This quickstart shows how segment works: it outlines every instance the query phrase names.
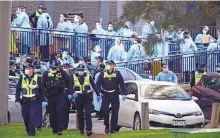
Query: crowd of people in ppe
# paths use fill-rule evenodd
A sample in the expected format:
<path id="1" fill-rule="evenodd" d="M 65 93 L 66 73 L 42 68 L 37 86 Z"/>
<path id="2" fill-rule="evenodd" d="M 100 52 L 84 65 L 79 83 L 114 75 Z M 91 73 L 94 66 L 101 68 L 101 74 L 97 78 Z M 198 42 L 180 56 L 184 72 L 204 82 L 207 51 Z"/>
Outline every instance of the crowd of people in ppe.
<path id="1" fill-rule="evenodd" d="M 78 120 L 80 133 L 84 136 L 84 128 L 86 131 L 86 136 L 92 136 L 92 124 L 91 113 L 93 109 L 92 105 L 94 105 L 100 120 L 104 120 L 105 130 L 106 133 L 114 133 L 118 131 L 118 114 L 120 102 L 119 95 L 119 88 L 122 88 L 122 100 L 126 100 L 126 92 L 123 78 L 120 72 L 115 69 L 115 62 L 112 60 L 104 61 L 100 55 L 96 58 L 97 66 L 92 76 L 89 67 L 83 58 L 79 58 L 77 62 L 72 64 L 67 63 L 61 64 L 62 60 L 60 60 L 59 54 L 52 54 L 48 63 L 44 63 L 37 58 L 27 57 L 23 56 L 19 58 L 10 58 L 10 64 L 9 75 L 20 78 L 16 86 L 15 103 L 16 108 L 22 106 L 21 110 L 26 130 L 28 136 L 36 136 L 36 131 L 41 131 L 42 123 L 42 108 L 47 108 L 50 116 L 50 124 L 53 134 L 62 135 L 62 131 L 68 128 L 70 104 L 75 101 L 78 114 L 77 118 Z M 109 103 L 112 107 L 111 125 L 109 122 Z"/>

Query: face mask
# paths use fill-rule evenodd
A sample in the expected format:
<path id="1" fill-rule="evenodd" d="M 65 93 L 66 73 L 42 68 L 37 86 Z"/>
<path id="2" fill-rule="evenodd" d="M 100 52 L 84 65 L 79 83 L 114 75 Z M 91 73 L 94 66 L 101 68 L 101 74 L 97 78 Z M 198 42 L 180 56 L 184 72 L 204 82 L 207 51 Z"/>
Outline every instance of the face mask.
<path id="1" fill-rule="evenodd" d="M 69 73 L 69 70 L 67 69 L 62 69 L 66 72 Z"/>
<path id="2" fill-rule="evenodd" d="M 74 20 L 75 23 L 79 23 L 79 18 L 75 17 Z"/>
<path id="3" fill-rule="evenodd" d="M 36 74 L 37 73 L 41 72 L 41 69 L 35 69 Z"/>
<path id="4" fill-rule="evenodd" d="M 84 71 L 78 71 L 78 73 L 81 77 L 84 73 Z"/>
<path id="5" fill-rule="evenodd" d="M 218 71 L 219 73 L 220 69 L 219 67 L 215 69 L 217 70 L 215 71 Z"/>
<path id="6" fill-rule="evenodd" d="M 108 30 L 110 31 L 114 29 L 113 28 L 112 26 L 108 26 Z"/>
<path id="7" fill-rule="evenodd" d="M 84 64 L 84 62 L 83 61 L 79 61 L 80 64 Z"/>
<path id="8" fill-rule="evenodd" d="M 205 30 L 202 31 L 204 35 L 205 34 L 208 32 Z"/>
<path id="9" fill-rule="evenodd" d="M 64 17 L 60 17 L 60 21 L 64 21 Z"/>
<path id="10" fill-rule="evenodd" d="M 50 72 L 54 74 L 58 71 L 56 70 L 54 70 L 50 69 Z"/>
<path id="11" fill-rule="evenodd" d="M 151 21 L 150 24 L 153 25 L 156 23 L 153 21 Z"/>
<path id="12" fill-rule="evenodd" d="M 26 68 L 25 73 L 27 75 L 31 74 L 30 73 L 30 70 L 27 70 Z"/>
<path id="13" fill-rule="evenodd" d="M 100 24 L 96 24 L 96 26 L 97 30 L 103 29 L 102 28 Z"/>
<path id="14" fill-rule="evenodd" d="M 110 70 L 110 66 L 106 65 L 105 68 L 106 70 Z"/>

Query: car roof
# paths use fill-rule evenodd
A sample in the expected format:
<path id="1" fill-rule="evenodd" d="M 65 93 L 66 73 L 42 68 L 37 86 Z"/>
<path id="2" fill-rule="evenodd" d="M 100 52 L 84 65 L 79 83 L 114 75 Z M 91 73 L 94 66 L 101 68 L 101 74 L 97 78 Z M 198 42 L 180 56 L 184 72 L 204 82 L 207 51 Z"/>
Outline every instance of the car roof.
<path id="1" fill-rule="evenodd" d="M 171 82 L 161 81 L 156 81 L 149 79 L 143 79 L 141 80 L 135 80 L 125 81 L 128 82 L 132 82 L 140 84 L 153 84 L 166 85 L 173 85 L 177 86 L 177 84 Z"/>

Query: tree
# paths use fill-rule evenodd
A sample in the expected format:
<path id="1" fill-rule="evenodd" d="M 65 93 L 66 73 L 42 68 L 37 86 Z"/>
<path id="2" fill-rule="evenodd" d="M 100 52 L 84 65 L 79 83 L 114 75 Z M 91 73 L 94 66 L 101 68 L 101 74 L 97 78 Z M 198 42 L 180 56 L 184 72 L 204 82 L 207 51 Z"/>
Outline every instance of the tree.
<path id="1" fill-rule="evenodd" d="M 128 20 L 134 23 L 140 20 L 141 19 L 147 20 L 152 19 L 156 21 L 156 22 L 162 26 L 156 26 L 165 28 L 170 24 L 179 25 L 177 26 L 188 28 L 199 26 L 203 26 L 204 25 L 213 23 L 219 15 L 220 11 L 220 2 L 218 1 L 196 1 L 192 2 L 188 1 L 178 1 L 180 2 L 172 1 L 129 1 L 124 4 L 123 9 L 123 15 L 121 16 L 121 20 L 127 21 Z M 190 11 L 186 11 L 187 7 L 190 7 L 190 5 L 192 9 Z"/>

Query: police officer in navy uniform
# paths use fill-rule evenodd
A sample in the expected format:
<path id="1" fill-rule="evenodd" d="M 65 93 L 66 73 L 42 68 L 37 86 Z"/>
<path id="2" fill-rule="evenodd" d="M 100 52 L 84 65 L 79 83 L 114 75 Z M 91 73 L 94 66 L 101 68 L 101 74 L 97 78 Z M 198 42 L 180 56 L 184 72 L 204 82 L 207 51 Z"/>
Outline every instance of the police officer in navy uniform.
<path id="1" fill-rule="evenodd" d="M 45 87 L 47 94 L 46 96 L 48 101 L 48 106 L 50 117 L 50 123 L 54 134 L 62 135 L 62 131 L 63 131 L 66 106 L 65 93 L 65 88 L 67 85 L 68 97 L 70 100 L 72 97 L 72 87 L 73 89 L 71 77 L 64 71 L 60 68 L 60 63 L 58 60 L 54 60 L 50 66 L 50 71 L 48 71 L 44 72 L 42 78 L 42 82 Z"/>
<path id="2" fill-rule="evenodd" d="M 204 75 L 208 73 L 206 71 L 207 65 L 203 64 L 200 64 L 198 68 L 195 72 L 196 73 L 193 73 L 190 84 L 191 88 L 197 84 L 200 80 L 203 74 Z"/>
<path id="3" fill-rule="evenodd" d="M 37 131 L 41 131 L 43 117 L 42 116 L 42 102 L 44 102 L 40 99 L 38 100 L 36 101 L 38 101 L 38 105 L 36 115 L 36 125 Z M 42 76 L 41 65 L 40 61 L 37 61 L 37 60 L 33 62 L 33 66 L 35 67 L 35 71 L 34 71 L 36 75 L 38 75 L 41 79 Z"/>
<path id="4" fill-rule="evenodd" d="M 9 72 L 9 76 L 15 76 L 13 77 L 17 76 L 16 73 L 16 69 L 15 62 L 11 61 L 10 62 L 10 67 Z"/>
<path id="5" fill-rule="evenodd" d="M 34 73 L 34 66 L 31 64 L 29 64 L 25 66 L 25 75 L 22 75 L 19 80 L 17 85 L 16 92 L 16 98 L 15 103 L 16 107 L 19 107 L 21 104 L 22 110 L 22 115 L 26 129 L 28 135 L 31 136 L 35 136 L 36 132 L 35 131 L 35 126 L 36 114 L 38 106 L 38 100 L 44 101 L 44 90 L 41 79 L 39 76 Z M 20 100 L 20 96 L 22 97 Z"/>
<path id="6" fill-rule="evenodd" d="M 96 84 L 99 91 L 101 91 L 103 95 L 102 102 L 102 108 L 104 116 L 105 133 L 109 133 L 109 105 L 111 104 L 112 109 L 111 124 L 111 133 L 115 133 L 118 126 L 118 114 L 120 105 L 119 98 L 119 93 L 120 95 L 119 89 L 121 89 L 122 95 L 122 100 L 124 101 L 126 98 L 126 93 L 124 81 L 122 76 L 120 72 L 114 69 L 115 65 L 114 61 L 111 60 L 106 62 L 106 66 L 105 67 L 106 71 L 102 72 L 100 72 L 100 74 Z"/>
<path id="7" fill-rule="evenodd" d="M 64 130 L 67 130 L 69 122 L 69 116 L 71 104 L 71 99 L 69 100 L 68 96 L 68 92 L 69 91 L 65 90 L 66 105 L 65 117 L 64 126 Z M 70 72 L 70 64 L 66 63 L 62 66 L 63 70 L 64 71 L 68 74 L 71 75 Z"/>
<path id="8" fill-rule="evenodd" d="M 74 92 L 73 96 L 76 101 L 77 106 L 78 118 L 79 127 L 80 133 L 84 135 L 84 126 L 85 128 L 84 121 L 84 116 L 86 120 L 86 124 L 87 136 L 91 136 L 92 134 L 92 125 L 91 112 L 93 96 L 93 92 L 95 91 L 97 95 L 97 100 L 99 101 L 101 97 L 100 96 L 96 86 L 91 76 L 88 72 L 86 72 L 85 66 L 81 64 L 79 64 L 77 68 L 77 72 L 73 75 L 73 80 Z M 92 85 L 93 91 L 91 88 Z"/>
<path id="9" fill-rule="evenodd" d="M 95 75 L 100 72 L 99 67 L 100 64 L 103 64 L 103 57 L 99 56 L 95 59 L 97 60 L 97 65 L 93 75 L 93 79 L 95 79 Z"/>

